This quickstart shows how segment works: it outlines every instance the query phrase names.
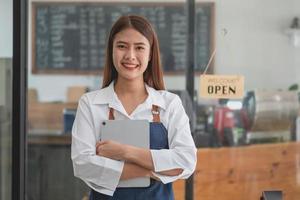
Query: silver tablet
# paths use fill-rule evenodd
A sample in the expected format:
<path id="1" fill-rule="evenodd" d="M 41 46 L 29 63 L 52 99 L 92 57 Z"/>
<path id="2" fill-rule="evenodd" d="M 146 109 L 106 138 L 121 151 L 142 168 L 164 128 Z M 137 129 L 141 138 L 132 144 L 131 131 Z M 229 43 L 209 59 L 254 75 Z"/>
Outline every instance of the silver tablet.
<path id="1" fill-rule="evenodd" d="M 138 147 L 150 149 L 150 131 L 149 122 L 146 120 L 105 120 L 101 123 L 100 132 L 100 140 L 113 140 L 123 144 L 126 144 Z M 142 177 L 143 178 L 128 179 L 130 180 L 120 181 L 118 187 L 148 187 L 150 184 L 150 178 Z"/>

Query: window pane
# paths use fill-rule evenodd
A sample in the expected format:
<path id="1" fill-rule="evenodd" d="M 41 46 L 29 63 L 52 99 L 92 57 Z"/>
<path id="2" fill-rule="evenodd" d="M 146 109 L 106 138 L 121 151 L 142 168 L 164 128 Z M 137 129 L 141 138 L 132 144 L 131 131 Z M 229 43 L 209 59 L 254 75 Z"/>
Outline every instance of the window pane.
<path id="1" fill-rule="evenodd" d="M 12 38 L 12 1 L 8 0 L 2 0 L 0 3 L 0 44 L 0 199 L 11 199 L 11 194 L 12 190 L 11 186 L 12 172 L 12 118 L 11 119 L 12 107 L 11 103 L 12 101 L 12 45 L 13 47 Z"/>
<path id="2" fill-rule="evenodd" d="M 186 9 L 183 1 L 145 2 L 117 4 L 100 1 L 95 3 L 55 2 L 38 3 L 31 1 L 29 5 L 28 64 L 28 164 L 27 194 L 32 199 L 80 199 L 88 196 L 89 189 L 84 182 L 74 177 L 72 163 L 70 157 L 71 129 L 79 98 L 84 92 L 98 90 L 101 86 L 107 36 L 112 24 L 122 13 L 134 13 L 144 15 L 154 24 L 160 44 L 162 63 L 165 73 L 164 80 L 168 90 L 179 95 L 190 118 L 195 143 L 198 149 L 198 162 L 194 179 L 194 191 L 196 199 L 244 199 L 245 195 L 251 199 L 259 199 L 263 190 L 281 189 L 289 199 L 298 199 L 300 195 L 299 187 L 300 127 L 299 109 L 300 59 L 299 53 L 300 39 L 299 33 L 300 27 L 297 17 L 300 6 L 295 0 L 279 1 L 244 1 L 234 0 L 230 1 L 216 0 L 206 3 L 196 3 L 195 22 L 195 91 L 199 94 L 199 76 L 207 68 L 207 74 L 226 75 L 242 75 L 245 79 L 244 97 L 240 99 L 208 99 L 198 96 L 194 104 L 185 90 L 186 84 L 185 72 L 187 59 L 186 53 L 190 46 L 186 41 L 187 30 Z M 184 181 L 180 180 L 174 183 L 174 187 L 176 199 L 184 199 Z M 211 63 L 207 66 L 210 56 L 214 56 Z"/>

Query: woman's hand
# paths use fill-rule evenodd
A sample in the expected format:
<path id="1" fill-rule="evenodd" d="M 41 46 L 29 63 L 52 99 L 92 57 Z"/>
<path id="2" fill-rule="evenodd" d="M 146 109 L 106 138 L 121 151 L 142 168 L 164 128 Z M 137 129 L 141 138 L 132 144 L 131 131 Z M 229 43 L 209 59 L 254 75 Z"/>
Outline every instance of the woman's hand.
<path id="1" fill-rule="evenodd" d="M 152 171 L 150 171 L 149 176 L 151 178 L 157 181 L 162 181 L 157 177 L 156 177 Z"/>
<path id="2" fill-rule="evenodd" d="M 126 150 L 126 145 L 110 140 L 105 140 L 107 141 L 100 141 L 96 143 L 96 153 L 97 155 L 105 157 L 116 160 L 125 160 L 124 157 Z"/>

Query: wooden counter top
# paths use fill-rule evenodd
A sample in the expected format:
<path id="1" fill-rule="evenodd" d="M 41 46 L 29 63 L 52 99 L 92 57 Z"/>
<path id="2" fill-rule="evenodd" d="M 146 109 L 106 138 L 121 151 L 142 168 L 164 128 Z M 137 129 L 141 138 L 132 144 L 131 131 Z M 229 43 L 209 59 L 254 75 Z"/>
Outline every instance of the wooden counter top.
<path id="1" fill-rule="evenodd" d="M 288 142 L 290 143 L 263 144 L 239 147 L 215 148 L 207 148 L 199 149 L 197 153 L 198 160 L 194 177 L 194 199 L 213 200 L 246 200 L 259 199 L 263 190 L 283 190 L 283 199 L 292 200 L 300 199 L 300 142 Z M 44 134 L 28 134 L 28 141 L 29 145 L 65 145 L 70 149 L 71 139 L 71 134 L 62 134 L 58 135 L 53 133 Z M 184 180 L 178 180 L 173 185 L 176 199 L 184 199 Z"/>
<path id="2" fill-rule="evenodd" d="M 264 190 L 283 190 L 283 199 L 290 200 L 296 200 L 300 199 L 300 142 L 292 142 L 290 143 L 264 144 L 239 147 L 208 149 L 198 149 L 198 160 L 194 178 L 194 199 L 209 200 L 258 200 Z M 184 199 L 184 180 L 174 182 L 174 187 L 176 199 Z"/>
<path id="3" fill-rule="evenodd" d="M 71 145 L 71 134 L 59 134 L 61 135 L 50 133 L 46 133 L 48 134 L 28 134 L 28 138 L 27 138 L 29 146 L 33 144 L 36 145 Z"/>

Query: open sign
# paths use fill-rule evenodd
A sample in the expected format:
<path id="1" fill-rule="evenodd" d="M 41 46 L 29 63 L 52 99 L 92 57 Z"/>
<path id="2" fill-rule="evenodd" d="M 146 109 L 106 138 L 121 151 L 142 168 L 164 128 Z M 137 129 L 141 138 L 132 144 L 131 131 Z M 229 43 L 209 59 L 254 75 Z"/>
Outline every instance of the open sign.
<path id="1" fill-rule="evenodd" d="M 243 98 L 244 90 L 244 78 L 243 76 L 235 75 L 201 75 L 200 78 L 200 97 L 207 98 L 227 98 L 236 99 Z"/>

